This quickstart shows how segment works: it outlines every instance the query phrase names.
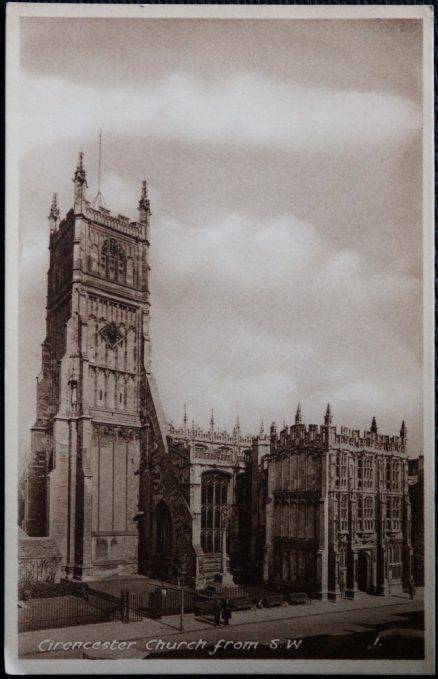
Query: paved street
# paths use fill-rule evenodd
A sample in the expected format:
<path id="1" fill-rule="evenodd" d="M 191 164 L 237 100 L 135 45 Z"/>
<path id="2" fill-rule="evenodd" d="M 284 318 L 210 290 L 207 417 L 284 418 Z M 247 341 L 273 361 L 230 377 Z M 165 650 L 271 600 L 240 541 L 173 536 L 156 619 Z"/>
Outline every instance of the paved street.
<path id="1" fill-rule="evenodd" d="M 121 650 L 86 649 L 87 657 L 142 658 L 149 652 L 176 650 L 172 642 L 179 642 L 179 649 L 185 646 L 181 642 L 205 642 L 207 647 L 221 639 L 237 642 L 257 640 L 260 644 L 268 644 L 274 639 L 302 639 L 301 648 L 305 648 L 305 639 L 321 635 L 330 635 L 334 637 L 347 634 L 372 631 L 374 625 L 385 624 L 396 627 L 406 624 L 407 616 L 417 614 L 423 610 L 423 593 L 420 588 L 416 597 L 412 602 L 407 594 L 401 593 L 382 598 L 363 595 L 353 601 L 341 601 L 336 603 L 315 601 L 310 604 L 237 612 L 233 614 L 230 627 L 214 628 L 210 619 L 191 614 L 184 616 L 184 631 L 179 630 L 179 616 L 168 616 L 158 621 L 147 619 L 140 622 L 127 624 L 116 622 L 23 633 L 19 635 L 19 649 L 21 657 L 46 658 L 82 658 L 84 650 L 62 650 L 59 646 L 55 652 L 42 652 L 37 649 L 41 642 L 49 639 L 54 642 L 78 641 L 89 642 L 118 640 L 133 642 Z M 292 647 L 291 652 L 296 653 L 297 649 Z"/>

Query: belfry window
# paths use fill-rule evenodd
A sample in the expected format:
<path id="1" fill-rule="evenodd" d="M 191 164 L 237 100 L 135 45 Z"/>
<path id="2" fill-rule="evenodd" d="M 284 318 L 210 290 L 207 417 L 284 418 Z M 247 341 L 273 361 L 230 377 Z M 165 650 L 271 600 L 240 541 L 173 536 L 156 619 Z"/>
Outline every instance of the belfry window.
<path id="1" fill-rule="evenodd" d="M 100 257 L 100 274 L 103 276 L 119 282 L 125 282 L 126 276 L 126 253 L 123 245 L 115 239 L 105 239 L 105 240 L 101 248 Z"/>
<path id="2" fill-rule="evenodd" d="M 201 545 L 205 553 L 219 553 L 221 549 L 222 509 L 227 503 L 228 485 L 229 480 L 227 475 L 215 472 L 207 472 L 202 476 L 201 489 Z"/>

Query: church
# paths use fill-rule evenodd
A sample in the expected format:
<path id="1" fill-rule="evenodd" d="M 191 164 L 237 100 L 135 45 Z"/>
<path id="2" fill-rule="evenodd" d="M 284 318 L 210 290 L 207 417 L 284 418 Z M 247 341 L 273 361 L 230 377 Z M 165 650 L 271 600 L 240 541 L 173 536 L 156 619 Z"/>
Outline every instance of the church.
<path id="1" fill-rule="evenodd" d="M 27 475 L 23 527 L 28 536 L 47 536 L 54 540 L 61 554 L 63 577 L 85 579 L 137 573 L 167 579 L 183 577 L 185 582 L 198 589 L 219 577 L 225 585 L 233 582 L 232 573 L 252 563 L 258 582 L 285 584 L 324 598 L 364 591 L 384 595 L 392 584 L 407 582 L 411 574 L 410 509 L 405 425 L 397 438 L 380 435 L 374 420 L 369 432 L 334 427 L 329 406 L 322 425 L 304 425 L 299 407 L 294 425 L 279 432 L 273 423 L 269 435 L 262 428 L 255 437 L 242 434 L 238 417 L 232 433 L 217 429 L 212 411 L 209 427 L 200 428 L 184 414 L 181 428 L 167 422 L 151 367 L 149 259 L 151 209 L 145 180 L 141 187 L 136 221 L 112 212 L 96 200 L 90 202 L 84 160 L 81 152 L 73 178 L 73 206 L 61 220 L 55 193 L 48 216 L 50 261 L 47 284 L 46 337 L 42 346 L 42 367 L 37 379 L 37 415 L 31 431 L 31 460 Z"/>

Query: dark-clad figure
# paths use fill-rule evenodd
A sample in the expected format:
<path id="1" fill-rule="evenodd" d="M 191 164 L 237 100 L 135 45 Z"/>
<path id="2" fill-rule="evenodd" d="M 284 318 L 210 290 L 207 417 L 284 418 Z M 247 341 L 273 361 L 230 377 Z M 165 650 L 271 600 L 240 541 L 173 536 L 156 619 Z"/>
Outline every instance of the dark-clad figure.
<path id="1" fill-rule="evenodd" d="M 221 607 L 221 603 L 219 599 L 215 599 L 213 607 L 213 612 L 214 626 L 220 626 Z"/>
<path id="2" fill-rule="evenodd" d="M 222 608 L 222 614 L 223 620 L 225 625 L 229 625 L 229 620 L 231 619 L 232 613 L 231 608 L 231 604 L 229 598 L 226 598 L 223 603 Z"/>
<path id="3" fill-rule="evenodd" d="M 416 592 L 415 588 L 415 584 L 413 579 L 411 579 L 409 586 L 409 590 L 411 601 L 414 597 Z"/>

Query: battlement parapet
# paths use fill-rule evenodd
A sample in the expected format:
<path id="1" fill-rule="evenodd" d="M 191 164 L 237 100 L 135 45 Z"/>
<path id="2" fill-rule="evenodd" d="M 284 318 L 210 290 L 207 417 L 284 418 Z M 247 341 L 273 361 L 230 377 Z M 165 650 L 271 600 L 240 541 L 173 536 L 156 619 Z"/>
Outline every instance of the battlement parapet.
<path id="1" fill-rule="evenodd" d="M 371 451 L 388 451 L 404 453 L 406 449 L 404 441 L 401 437 L 378 434 L 371 431 L 362 431 L 341 426 L 339 430 L 336 426 L 295 424 L 289 427 L 285 427 L 280 433 L 271 435 L 271 452 L 280 452 L 295 447 L 312 447 L 329 448 L 341 446 L 353 449 L 367 449 Z"/>
<path id="2" fill-rule="evenodd" d="M 169 434 L 176 439 L 185 439 L 199 442 L 221 444 L 237 445 L 245 447 L 251 447 L 253 442 L 253 437 L 250 435 L 242 435 L 235 429 L 231 434 L 226 431 L 205 431 L 197 426 L 184 428 L 184 427 L 177 428 L 170 424 L 169 427 Z"/>
<path id="3" fill-rule="evenodd" d="M 131 237 L 137 238 L 141 236 L 141 225 L 136 222 L 131 222 L 128 217 L 119 214 L 117 217 L 111 214 L 110 210 L 101 207 L 98 209 L 91 207 L 89 204 L 85 206 L 84 215 L 95 223 L 112 229 L 118 232 Z"/>

